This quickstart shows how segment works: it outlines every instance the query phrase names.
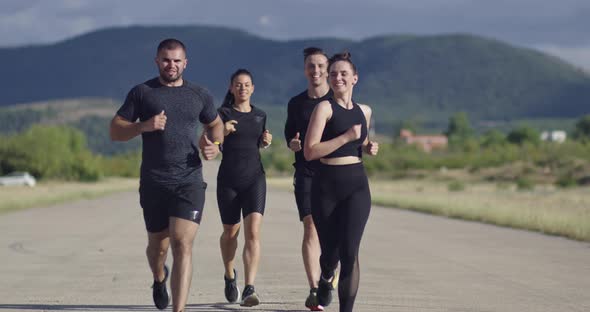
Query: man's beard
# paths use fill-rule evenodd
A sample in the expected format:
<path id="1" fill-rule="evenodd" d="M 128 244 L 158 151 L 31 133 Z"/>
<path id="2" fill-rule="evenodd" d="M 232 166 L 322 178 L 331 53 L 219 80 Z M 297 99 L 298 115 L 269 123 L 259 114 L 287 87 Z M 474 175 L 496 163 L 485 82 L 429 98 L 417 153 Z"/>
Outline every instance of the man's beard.
<path id="1" fill-rule="evenodd" d="M 182 77 L 181 73 L 180 75 L 170 77 L 166 75 L 161 73 L 160 76 L 160 78 L 164 81 L 168 83 L 173 83 L 181 79 Z"/>

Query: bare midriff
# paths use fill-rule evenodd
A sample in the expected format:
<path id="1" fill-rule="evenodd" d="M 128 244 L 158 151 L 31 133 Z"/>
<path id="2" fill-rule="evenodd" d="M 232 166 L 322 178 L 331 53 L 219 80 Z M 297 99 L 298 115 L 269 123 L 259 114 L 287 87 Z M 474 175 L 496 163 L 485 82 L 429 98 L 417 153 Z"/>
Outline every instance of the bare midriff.
<path id="1" fill-rule="evenodd" d="M 330 165 L 346 165 L 358 163 L 362 162 L 361 158 L 360 158 L 356 156 L 344 156 L 346 157 L 325 158 L 320 158 L 320 162 L 323 164 Z"/>

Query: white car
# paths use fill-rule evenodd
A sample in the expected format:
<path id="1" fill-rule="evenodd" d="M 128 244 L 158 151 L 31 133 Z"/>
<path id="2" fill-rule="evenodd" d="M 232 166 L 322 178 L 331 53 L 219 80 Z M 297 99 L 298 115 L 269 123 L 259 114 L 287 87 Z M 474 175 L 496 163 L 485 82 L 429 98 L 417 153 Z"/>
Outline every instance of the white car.
<path id="1" fill-rule="evenodd" d="M 31 187 L 36 186 L 36 179 L 31 175 L 27 172 L 14 172 L 7 175 L 0 177 L 0 186 L 12 186 L 25 185 Z"/>

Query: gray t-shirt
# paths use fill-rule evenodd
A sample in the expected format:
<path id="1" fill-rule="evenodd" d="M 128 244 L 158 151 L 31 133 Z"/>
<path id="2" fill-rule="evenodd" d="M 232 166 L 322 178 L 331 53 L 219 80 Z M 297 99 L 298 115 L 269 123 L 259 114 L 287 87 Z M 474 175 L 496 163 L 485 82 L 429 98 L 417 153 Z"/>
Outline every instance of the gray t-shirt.
<path id="1" fill-rule="evenodd" d="M 143 132 L 142 137 L 143 141 L 141 173 L 141 182 L 153 183 L 169 185 L 202 181 L 201 169 L 202 165 L 199 155 L 198 140 L 199 136 L 198 129 L 199 123 L 209 124 L 216 119 L 217 115 L 212 95 L 205 89 L 185 80 L 182 86 L 176 87 L 168 87 L 161 84 L 157 77 L 136 86 L 129 92 L 125 101 L 116 114 L 129 121 L 134 122 L 138 119 L 143 122 L 164 111 L 167 117 L 166 126 L 164 131 Z"/>

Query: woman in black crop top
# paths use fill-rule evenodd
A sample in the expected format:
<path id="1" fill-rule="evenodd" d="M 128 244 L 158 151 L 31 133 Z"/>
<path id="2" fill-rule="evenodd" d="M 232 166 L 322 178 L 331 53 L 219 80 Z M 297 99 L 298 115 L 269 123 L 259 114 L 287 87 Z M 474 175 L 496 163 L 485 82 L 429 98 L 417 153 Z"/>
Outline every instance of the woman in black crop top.
<path id="1" fill-rule="evenodd" d="M 352 311 L 359 283 L 359 269 L 358 254 L 360 243 L 369 214 L 371 205 L 371 197 L 367 178 L 362 162 L 362 153 L 375 156 L 378 151 L 378 143 L 369 140 L 368 135 L 369 122 L 371 118 L 371 110 L 369 106 L 352 102 L 353 87 L 358 82 L 358 74 L 348 52 L 333 55 L 329 62 L 329 83 L 334 95 L 332 100 L 323 101 L 317 105 L 312 114 L 306 137 L 303 154 L 308 161 L 319 159 L 321 163 L 312 181 L 312 215 L 319 236 L 321 248 L 320 265 L 322 270 L 317 294 L 320 305 L 326 306 L 332 301 L 331 283 L 338 261 L 340 261 L 340 280 L 338 287 L 340 311 Z"/>
<path id="2" fill-rule="evenodd" d="M 223 156 L 218 172 L 217 183 L 217 197 L 219 210 L 223 226 L 223 232 L 220 239 L 220 247 L 225 270 L 225 297 L 230 302 L 236 302 L 239 298 L 236 271 L 234 267 L 234 261 L 237 248 L 237 238 L 240 228 L 240 213 L 243 217 L 245 241 L 243 253 L 245 288 L 242 293 L 241 306 L 253 306 L 259 304 L 259 299 L 254 288 L 254 281 L 256 276 L 260 254 L 259 232 L 265 207 L 266 195 L 266 180 L 260 157 L 259 148 L 271 145 L 272 136 L 266 128 L 266 113 L 250 104 L 250 97 L 254 90 L 254 86 L 251 73 L 241 68 L 233 74 L 230 80 L 230 87 L 223 104 L 218 110 L 219 115 L 225 125 L 225 137 L 222 150 Z"/>

